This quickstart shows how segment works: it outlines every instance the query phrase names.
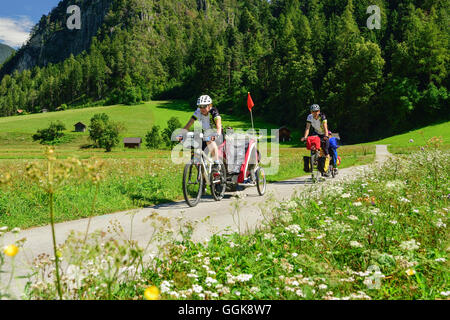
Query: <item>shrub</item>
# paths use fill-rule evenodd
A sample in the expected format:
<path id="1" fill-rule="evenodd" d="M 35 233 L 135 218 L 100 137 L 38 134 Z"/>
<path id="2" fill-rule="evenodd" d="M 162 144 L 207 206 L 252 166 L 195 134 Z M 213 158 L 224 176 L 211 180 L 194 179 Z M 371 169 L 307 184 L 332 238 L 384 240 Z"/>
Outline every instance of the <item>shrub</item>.
<path id="1" fill-rule="evenodd" d="M 45 144 L 50 145 L 54 144 L 61 143 L 63 138 L 64 134 L 62 131 L 66 130 L 65 126 L 64 125 L 61 121 L 56 121 L 58 122 L 51 122 L 49 127 L 45 129 L 41 129 L 37 131 L 37 133 L 32 136 L 34 142 L 40 140 L 40 144 Z"/>
<path id="2" fill-rule="evenodd" d="M 172 146 L 177 143 L 173 141 L 172 142 L 171 137 L 173 132 L 177 129 L 182 127 L 182 125 L 178 118 L 174 117 L 172 117 L 168 120 L 167 124 L 168 126 L 167 128 L 163 130 L 162 137 L 168 147 Z"/>
<path id="3" fill-rule="evenodd" d="M 147 148 L 152 149 L 158 149 L 161 145 L 163 141 L 163 140 L 160 133 L 160 127 L 157 125 L 156 125 L 152 127 L 151 131 L 148 132 L 145 137 L 146 144 Z"/>
<path id="4" fill-rule="evenodd" d="M 119 135 L 123 128 L 121 124 L 114 122 L 110 122 L 108 116 L 104 113 L 99 114 L 95 114 L 91 119 L 91 123 L 89 127 L 89 136 L 92 141 L 94 141 L 96 147 L 102 148 L 106 149 L 106 152 L 110 152 L 114 146 L 116 146 L 119 142 Z"/>

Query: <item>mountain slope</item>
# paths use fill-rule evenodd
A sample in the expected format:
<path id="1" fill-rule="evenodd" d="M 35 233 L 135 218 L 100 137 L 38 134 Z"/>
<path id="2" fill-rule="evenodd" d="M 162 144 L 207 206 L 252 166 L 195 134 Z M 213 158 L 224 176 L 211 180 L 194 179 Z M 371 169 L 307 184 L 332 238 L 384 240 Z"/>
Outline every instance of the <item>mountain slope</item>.
<path id="1" fill-rule="evenodd" d="M 2 65 L 4 61 L 6 61 L 15 51 L 14 49 L 6 45 L 0 43 L 0 65 Z"/>
<path id="2" fill-rule="evenodd" d="M 97 0 L 83 1 L 63 0 L 47 15 L 42 16 L 41 21 L 32 29 L 30 39 L 23 47 L 19 49 L 15 57 L 5 64 L 0 71 L 0 79 L 6 74 L 11 74 L 14 70 L 22 71 L 38 66 L 42 67 L 52 63 L 56 63 L 64 60 L 72 54 L 76 55 L 89 48 L 91 43 L 92 37 L 96 35 L 98 30 L 102 25 L 105 17 L 111 5 L 114 0 Z M 66 13 L 68 7 L 74 4 L 79 5 L 81 12 L 81 30 L 69 30 L 66 25 L 67 21 L 71 14 Z"/>

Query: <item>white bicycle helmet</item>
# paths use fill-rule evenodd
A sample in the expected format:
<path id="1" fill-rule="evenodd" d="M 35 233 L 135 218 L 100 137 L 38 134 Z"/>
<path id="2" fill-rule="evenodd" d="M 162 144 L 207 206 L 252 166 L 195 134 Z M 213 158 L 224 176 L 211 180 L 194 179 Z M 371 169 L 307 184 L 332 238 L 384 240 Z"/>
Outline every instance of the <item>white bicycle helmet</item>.
<path id="1" fill-rule="evenodd" d="M 318 104 L 314 104 L 310 106 L 310 111 L 312 112 L 319 111 L 320 109 L 320 108 Z"/>
<path id="2" fill-rule="evenodd" d="M 212 99 L 207 95 L 203 95 L 199 97 L 197 101 L 197 106 L 202 105 L 207 105 L 212 104 Z"/>

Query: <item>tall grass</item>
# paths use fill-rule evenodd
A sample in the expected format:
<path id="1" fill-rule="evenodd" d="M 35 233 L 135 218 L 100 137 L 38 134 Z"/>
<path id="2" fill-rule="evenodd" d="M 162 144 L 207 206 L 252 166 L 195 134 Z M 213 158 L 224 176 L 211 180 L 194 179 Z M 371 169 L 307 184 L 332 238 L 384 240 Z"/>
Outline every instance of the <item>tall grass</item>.
<path id="1" fill-rule="evenodd" d="M 152 296 L 146 291 L 159 292 L 162 299 L 414 299 L 444 299 L 450 294 L 448 280 L 448 228 L 449 172 L 448 153 L 436 148 L 429 148 L 410 156 L 396 158 L 359 175 L 358 179 L 314 186 L 286 202 L 266 205 L 274 210 L 264 212 L 266 223 L 253 232 L 242 232 L 225 235 L 215 235 L 207 242 L 199 243 L 191 240 L 193 225 L 181 225 L 180 233 L 175 233 L 171 220 L 153 215 L 148 218 L 155 231 L 151 240 L 160 243 L 158 253 L 154 256 L 127 239 L 117 240 L 96 232 L 84 242 L 76 235 L 72 235 L 60 248 L 61 258 L 68 262 L 68 266 L 61 276 L 62 296 L 67 299 L 139 299 Z M 27 292 L 30 299 L 52 299 L 58 296 L 56 282 L 47 280 L 56 278 L 47 257 L 36 260 L 34 276 L 30 280 Z M 121 235 L 121 226 L 113 224 L 110 230 Z M 236 209 L 238 215 L 240 207 L 238 203 Z"/>

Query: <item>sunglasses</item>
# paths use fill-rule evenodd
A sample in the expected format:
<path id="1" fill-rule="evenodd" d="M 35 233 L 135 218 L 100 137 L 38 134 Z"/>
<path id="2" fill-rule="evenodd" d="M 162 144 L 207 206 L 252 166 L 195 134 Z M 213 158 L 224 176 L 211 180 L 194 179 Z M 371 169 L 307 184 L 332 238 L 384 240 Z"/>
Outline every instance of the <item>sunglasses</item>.
<path id="1" fill-rule="evenodd" d="M 200 110 L 201 109 L 204 109 L 208 107 L 208 105 L 199 105 Z"/>

